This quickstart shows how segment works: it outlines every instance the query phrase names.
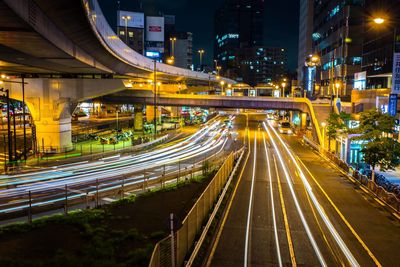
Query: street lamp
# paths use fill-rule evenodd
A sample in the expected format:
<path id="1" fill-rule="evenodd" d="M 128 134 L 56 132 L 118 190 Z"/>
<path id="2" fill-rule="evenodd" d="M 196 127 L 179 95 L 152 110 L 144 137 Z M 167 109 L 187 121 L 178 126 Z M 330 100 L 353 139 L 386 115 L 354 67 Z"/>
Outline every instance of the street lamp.
<path id="1" fill-rule="evenodd" d="M 225 81 L 222 80 L 220 83 L 221 87 L 221 94 L 224 94 L 224 89 Z"/>
<path id="2" fill-rule="evenodd" d="M 124 19 L 125 27 L 125 36 L 126 42 L 125 42 L 128 46 L 128 29 L 127 31 L 128 25 L 128 21 L 131 20 L 131 16 L 122 16 L 123 17 L 121 17 L 123 21 Z"/>
<path id="3" fill-rule="evenodd" d="M 374 23 L 379 24 L 383 24 L 385 21 L 386 20 L 380 17 L 375 18 L 373 19 Z"/>
<path id="4" fill-rule="evenodd" d="M 175 43 L 177 39 L 176 37 L 172 37 L 170 38 L 171 46 L 170 56 L 173 58 L 175 54 Z"/>
<path id="5" fill-rule="evenodd" d="M 202 61 L 203 59 L 203 55 L 205 52 L 205 50 L 201 49 L 199 50 L 198 50 L 200 61 L 200 72 L 202 69 L 202 65 L 203 65 Z"/>
<path id="6" fill-rule="evenodd" d="M 336 91 L 336 95 L 338 99 L 339 96 L 339 89 L 341 85 L 339 82 L 336 82 L 335 85 Z"/>
<path id="7" fill-rule="evenodd" d="M 154 140 L 156 139 L 157 133 L 157 62 L 155 58 L 154 60 L 154 70 L 153 74 L 154 78 L 153 84 L 154 96 L 154 122 L 153 120 L 154 126 Z"/>
<path id="8" fill-rule="evenodd" d="M 280 85 L 282 85 L 282 97 L 285 97 L 284 92 L 285 94 L 285 91 L 286 83 L 284 82 Z M 284 81 L 286 80 L 285 78 Z"/>
<path id="9" fill-rule="evenodd" d="M 327 126 L 325 122 L 322 122 L 321 125 L 323 129 L 322 138 L 322 148 L 325 149 L 325 132 L 326 126 Z"/>
<path id="10" fill-rule="evenodd" d="M 173 65 L 174 63 L 174 57 L 173 56 L 167 59 L 167 64 Z"/>

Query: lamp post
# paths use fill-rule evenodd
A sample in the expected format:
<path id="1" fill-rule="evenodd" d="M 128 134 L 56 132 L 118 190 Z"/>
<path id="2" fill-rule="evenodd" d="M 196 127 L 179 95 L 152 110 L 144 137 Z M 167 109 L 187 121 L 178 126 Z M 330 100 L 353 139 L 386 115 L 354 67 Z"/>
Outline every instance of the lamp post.
<path id="1" fill-rule="evenodd" d="M 153 85 L 154 94 L 154 140 L 156 139 L 157 131 L 157 68 L 157 62 L 155 58 L 154 61 L 154 72 L 153 77 L 154 75 L 154 82 L 153 80 L 154 86 Z"/>
<path id="2" fill-rule="evenodd" d="M 284 82 L 280 85 L 282 85 L 282 97 L 285 97 L 285 91 L 286 83 Z"/>
<path id="3" fill-rule="evenodd" d="M 131 18 L 131 16 L 123 16 L 121 17 L 124 21 L 125 25 L 125 38 L 126 42 L 125 42 L 128 46 L 128 32 L 127 28 L 128 26 L 128 22 Z"/>
<path id="4" fill-rule="evenodd" d="M 224 89 L 225 81 L 222 80 L 220 83 L 221 87 L 221 95 L 224 95 Z"/>
<path id="5" fill-rule="evenodd" d="M 172 57 L 174 57 L 175 53 L 175 43 L 177 39 L 176 37 L 171 37 L 170 40 L 171 44 L 171 48 L 170 55 Z"/>
<path id="6" fill-rule="evenodd" d="M 200 62 L 200 72 L 202 69 L 203 61 L 202 63 L 203 59 L 203 56 L 205 52 L 205 50 L 201 49 L 199 50 L 198 50 Z"/>
<path id="7" fill-rule="evenodd" d="M 322 138 L 322 148 L 325 149 L 325 135 L 326 123 L 324 122 L 322 122 L 321 125 L 323 129 Z"/>
<path id="8" fill-rule="evenodd" d="M 339 91 L 341 84 L 338 82 L 335 83 L 336 93 L 336 97 L 339 98 Z"/>

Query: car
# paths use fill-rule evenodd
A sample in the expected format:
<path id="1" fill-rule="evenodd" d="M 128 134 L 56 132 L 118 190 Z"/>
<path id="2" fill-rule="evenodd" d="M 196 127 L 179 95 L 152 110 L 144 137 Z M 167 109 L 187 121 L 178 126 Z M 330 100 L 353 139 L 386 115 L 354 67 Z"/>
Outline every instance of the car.
<path id="1" fill-rule="evenodd" d="M 283 134 L 292 134 L 293 132 L 291 125 L 289 122 L 281 122 L 278 127 L 279 132 Z"/>

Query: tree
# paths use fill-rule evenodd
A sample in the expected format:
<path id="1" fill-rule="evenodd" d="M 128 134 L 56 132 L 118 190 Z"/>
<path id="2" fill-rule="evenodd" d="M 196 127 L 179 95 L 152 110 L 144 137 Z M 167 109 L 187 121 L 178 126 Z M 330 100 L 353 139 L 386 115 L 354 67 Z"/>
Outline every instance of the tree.
<path id="1" fill-rule="evenodd" d="M 400 144 L 391 137 L 394 132 L 394 128 L 395 118 L 388 114 L 384 114 L 376 110 L 371 110 L 360 113 L 360 126 L 354 131 L 360 135 L 352 139 L 365 141 L 361 150 L 364 156 L 364 161 L 371 166 L 372 174 L 372 181 L 375 181 L 375 169 L 378 165 L 382 171 L 393 169 L 400 164 Z"/>
<path id="2" fill-rule="evenodd" d="M 331 144 L 330 146 L 331 140 L 331 139 L 335 139 L 337 135 L 338 130 L 347 131 L 346 122 L 350 119 L 350 115 L 344 112 L 342 112 L 339 114 L 331 112 L 327 120 L 327 135 L 329 144 L 328 145 L 328 150 L 330 150 Z"/>

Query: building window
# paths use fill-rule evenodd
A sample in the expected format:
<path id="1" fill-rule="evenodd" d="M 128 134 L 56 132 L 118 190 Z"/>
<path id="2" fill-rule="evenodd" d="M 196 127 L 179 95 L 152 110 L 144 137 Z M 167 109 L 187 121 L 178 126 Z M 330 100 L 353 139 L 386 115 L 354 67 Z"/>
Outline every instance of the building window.
<path id="1" fill-rule="evenodd" d="M 133 38 L 133 32 L 130 31 L 128 34 L 130 38 Z"/>
<path id="2" fill-rule="evenodd" d="M 125 35 L 125 31 L 119 31 L 119 33 L 122 37 L 123 36 Z"/>

